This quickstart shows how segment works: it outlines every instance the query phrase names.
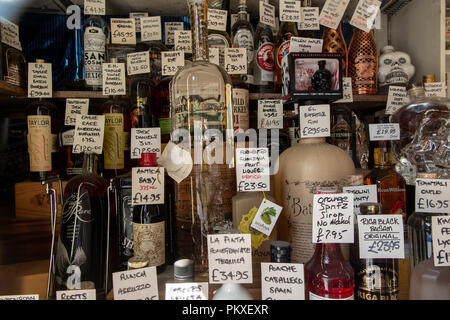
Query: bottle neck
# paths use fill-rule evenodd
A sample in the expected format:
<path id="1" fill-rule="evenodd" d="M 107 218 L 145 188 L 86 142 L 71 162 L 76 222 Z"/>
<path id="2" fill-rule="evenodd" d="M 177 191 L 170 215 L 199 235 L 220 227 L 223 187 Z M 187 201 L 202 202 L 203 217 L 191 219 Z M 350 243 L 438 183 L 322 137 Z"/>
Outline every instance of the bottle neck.
<path id="1" fill-rule="evenodd" d="M 373 154 L 374 160 L 374 167 L 377 168 L 388 168 L 392 167 L 392 158 L 391 149 L 387 140 L 385 143 L 381 142 L 374 146 L 374 150 Z"/>
<path id="2" fill-rule="evenodd" d="M 426 97 L 424 88 L 422 87 L 418 87 L 411 89 L 408 91 L 408 95 L 410 99 L 410 100 L 414 100 Z"/>
<path id="3" fill-rule="evenodd" d="M 240 20 L 244 20 L 247 21 L 248 14 L 247 11 L 247 7 L 246 5 L 242 5 L 240 6 L 239 7 L 238 18 L 239 22 Z"/>
<path id="4" fill-rule="evenodd" d="M 340 244 L 336 243 L 317 243 L 316 246 L 314 254 L 314 258 L 324 262 L 327 263 L 331 261 L 341 261 L 345 260 L 341 250 Z"/>
<path id="5" fill-rule="evenodd" d="M 209 56 L 207 36 L 207 18 L 208 0 L 188 0 L 188 4 L 189 8 L 191 23 L 192 35 L 192 56 L 193 62 L 200 61 L 209 62 Z"/>
<path id="6" fill-rule="evenodd" d="M 97 172 L 97 159 L 96 154 L 92 153 L 84 153 L 83 159 L 83 163 L 82 174 L 85 175 L 92 174 L 96 174 Z"/>

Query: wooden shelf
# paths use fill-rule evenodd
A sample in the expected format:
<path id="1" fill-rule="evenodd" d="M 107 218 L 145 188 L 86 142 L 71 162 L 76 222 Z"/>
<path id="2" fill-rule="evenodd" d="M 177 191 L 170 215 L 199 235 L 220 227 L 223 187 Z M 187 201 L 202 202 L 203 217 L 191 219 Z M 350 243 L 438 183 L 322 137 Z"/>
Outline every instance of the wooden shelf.
<path id="1" fill-rule="evenodd" d="M 0 96 L 4 95 L 6 96 L 25 97 L 26 97 L 26 93 L 25 89 L 9 83 L 3 80 L 0 80 Z"/>
<path id="2" fill-rule="evenodd" d="M 107 99 L 110 97 L 102 95 L 102 91 L 54 91 L 53 94 L 53 98 L 63 99 L 68 98 L 83 98 L 102 99 Z"/>

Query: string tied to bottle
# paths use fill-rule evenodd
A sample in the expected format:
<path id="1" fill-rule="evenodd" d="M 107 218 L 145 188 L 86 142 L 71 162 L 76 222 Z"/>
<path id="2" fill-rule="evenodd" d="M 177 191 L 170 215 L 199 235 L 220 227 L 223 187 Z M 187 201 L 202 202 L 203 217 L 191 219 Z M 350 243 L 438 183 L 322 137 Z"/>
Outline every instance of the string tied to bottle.
<path id="1" fill-rule="evenodd" d="M 264 199 L 264 203 L 266 203 L 267 199 L 264 191 L 262 191 L 262 192 Z"/>

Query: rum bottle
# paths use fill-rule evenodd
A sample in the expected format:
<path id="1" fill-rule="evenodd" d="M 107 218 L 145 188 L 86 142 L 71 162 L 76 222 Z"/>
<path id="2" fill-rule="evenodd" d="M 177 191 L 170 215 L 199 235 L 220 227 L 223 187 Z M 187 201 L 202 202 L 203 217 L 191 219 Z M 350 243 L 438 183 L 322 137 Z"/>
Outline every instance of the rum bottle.
<path id="1" fill-rule="evenodd" d="M 84 25 L 84 72 L 85 70 L 84 78 L 89 89 L 98 91 L 102 89 L 102 63 L 106 62 L 106 49 L 109 33 L 108 26 L 102 17 L 98 15 L 92 15 L 87 18 Z"/>

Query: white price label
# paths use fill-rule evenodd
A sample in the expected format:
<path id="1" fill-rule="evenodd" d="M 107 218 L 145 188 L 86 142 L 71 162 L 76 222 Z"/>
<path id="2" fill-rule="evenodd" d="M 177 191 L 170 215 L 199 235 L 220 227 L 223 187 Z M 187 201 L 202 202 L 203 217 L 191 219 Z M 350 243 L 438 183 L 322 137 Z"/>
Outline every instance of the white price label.
<path id="1" fill-rule="evenodd" d="M 313 53 L 318 52 L 322 52 L 323 43 L 322 39 L 305 38 L 299 37 L 291 37 L 290 41 L 290 45 L 289 52 L 311 52 Z"/>
<path id="2" fill-rule="evenodd" d="M 271 26 L 272 28 L 276 28 L 275 10 L 274 6 L 264 2 L 265 1 L 260 1 L 259 4 L 259 21 L 264 24 Z"/>
<path id="3" fill-rule="evenodd" d="M 301 30 L 320 30 L 319 17 L 319 8 L 317 7 L 303 7 L 305 8 L 301 8 L 301 20 L 298 25 L 298 29 Z"/>
<path id="4" fill-rule="evenodd" d="M 269 155 L 268 148 L 236 148 L 236 165 L 237 187 L 238 192 L 270 191 L 270 178 Z"/>
<path id="5" fill-rule="evenodd" d="M 165 52 L 161 52 L 162 68 L 162 75 L 167 76 L 173 75 L 180 69 L 184 67 L 185 60 L 184 59 L 184 52 L 180 51 L 163 51 Z"/>
<path id="6" fill-rule="evenodd" d="M 322 9 L 319 19 L 320 24 L 332 29 L 337 29 L 339 25 L 343 15 L 350 1 L 351 0 L 327 0 Z"/>
<path id="7" fill-rule="evenodd" d="M 383 123 L 381 124 L 369 124 L 369 131 L 370 141 L 374 141 L 395 140 L 399 140 L 400 138 L 400 131 L 399 124 L 397 123 Z"/>
<path id="8" fill-rule="evenodd" d="M 101 115 L 77 115 L 76 118 L 74 138 L 72 153 L 84 153 L 86 152 L 91 153 L 101 154 L 102 153 L 104 134 L 105 116 Z"/>
<path id="9" fill-rule="evenodd" d="M 325 137 L 330 137 L 330 105 L 325 104 L 323 105 L 301 106 L 299 110 L 300 124 L 300 133 L 302 138 Z"/>
<path id="10" fill-rule="evenodd" d="M 301 19 L 301 2 L 296 0 L 280 0 L 279 5 L 279 21 L 299 22 Z"/>
<path id="11" fill-rule="evenodd" d="M 114 44 L 126 44 L 126 45 L 130 44 L 135 45 L 136 43 L 136 38 L 135 19 L 123 18 L 111 18 L 111 42 Z"/>
<path id="12" fill-rule="evenodd" d="M 445 266 L 450 266 L 450 217 L 446 216 L 438 217 L 440 216 L 432 216 L 432 238 L 433 248 L 434 264 L 436 267 Z"/>
<path id="13" fill-rule="evenodd" d="M 150 73 L 150 58 L 149 51 L 143 51 L 145 52 L 128 53 L 127 56 L 127 74 L 129 75 L 142 74 Z"/>
<path id="14" fill-rule="evenodd" d="M 157 300 L 159 299 L 157 278 L 156 267 L 151 267 L 143 268 L 127 271 L 112 273 L 113 281 L 113 286 L 114 300 Z"/>
<path id="15" fill-rule="evenodd" d="M 130 146 L 131 159 L 141 159 L 141 153 L 156 153 L 159 158 L 161 151 L 161 130 L 158 126 L 154 128 L 132 128 L 131 131 L 131 148 Z"/>
<path id="16" fill-rule="evenodd" d="M 181 51 L 189 53 L 193 52 L 192 51 L 192 34 L 190 30 L 178 30 L 174 31 L 174 50 L 177 51 Z"/>
<path id="17" fill-rule="evenodd" d="M 376 18 L 379 12 L 381 4 L 381 1 L 377 0 L 360 0 L 355 10 L 351 20 L 350 24 L 362 30 L 367 33 L 371 30 L 374 24 Z"/>
<path id="18" fill-rule="evenodd" d="M 132 169 L 132 205 L 162 204 L 164 204 L 164 167 L 136 167 Z"/>
<path id="19" fill-rule="evenodd" d="M 251 227 L 256 230 L 257 230 L 266 235 L 270 236 L 276 223 L 283 208 L 272 202 L 268 200 L 262 200 L 258 210 L 252 222 Z"/>
<path id="20" fill-rule="evenodd" d="M 0 41 L 10 46 L 19 50 L 20 51 L 22 51 L 19 34 L 19 26 L 8 20 L 3 17 L 0 17 Z"/>
<path id="21" fill-rule="evenodd" d="M 28 63 L 28 98 L 52 98 L 52 63 Z"/>
<path id="22" fill-rule="evenodd" d="M 360 213 L 360 204 L 366 202 L 372 202 L 376 203 L 378 202 L 377 195 L 377 187 L 375 183 L 374 185 L 370 185 L 354 186 L 344 187 L 343 190 L 344 193 L 350 193 L 354 195 L 353 201 L 354 205 L 354 211 L 355 215 L 359 215 Z"/>
<path id="23" fill-rule="evenodd" d="M 39 295 L 37 294 L 34 294 L 30 295 L 8 295 L 0 296 L 0 300 L 23 300 L 21 301 L 30 300 L 39 300 Z"/>
<path id="24" fill-rule="evenodd" d="M 283 129 L 283 105 L 282 100 L 258 100 L 258 113 L 257 117 L 258 123 L 258 129 L 262 128 L 269 129 Z"/>
<path id="25" fill-rule="evenodd" d="M 261 282 L 262 300 L 305 300 L 304 277 L 304 265 L 295 263 L 261 263 Z"/>
<path id="26" fill-rule="evenodd" d="M 219 48 L 209 48 L 209 62 L 218 65 L 220 65 L 220 55 Z"/>
<path id="27" fill-rule="evenodd" d="M 444 82 L 435 82 L 431 83 L 424 83 L 425 93 L 427 97 L 443 97 L 445 98 L 447 94 L 446 93 L 446 86 Z"/>
<path id="28" fill-rule="evenodd" d="M 415 208 L 415 212 L 432 213 L 449 213 L 450 193 L 450 179 L 423 179 L 417 178 L 416 181 Z"/>
<path id="29" fill-rule="evenodd" d="M 165 32 L 165 44 L 168 45 L 174 45 L 174 32 L 177 30 L 183 30 L 184 28 L 183 22 L 165 22 L 164 26 Z"/>
<path id="30" fill-rule="evenodd" d="M 76 115 L 86 115 L 88 114 L 89 104 L 89 99 L 66 99 L 65 120 L 64 124 L 68 126 L 74 126 L 76 122 Z"/>
<path id="31" fill-rule="evenodd" d="M 336 103 L 352 103 L 353 101 L 352 81 L 353 80 L 349 77 L 344 77 L 342 82 L 343 90 L 343 98 L 333 102 Z"/>
<path id="32" fill-rule="evenodd" d="M 102 80 L 103 84 L 102 87 L 103 91 L 102 95 L 126 95 L 125 67 L 125 63 L 102 63 Z"/>
<path id="33" fill-rule="evenodd" d="M 161 24 L 161 18 L 160 16 L 156 16 L 154 17 L 148 17 L 140 18 L 141 24 L 141 37 L 142 41 L 161 41 L 162 39 Z"/>
<path id="34" fill-rule="evenodd" d="M 106 13 L 105 4 L 105 0 L 84 0 L 84 15 L 105 15 Z"/>
<path id="35" fill-rule="evenodd" d="M 148 13 L 146 12 L 130 12 L 129 15 L 129 17 L 134 19 L 135 21 L 135 28 L 136 32 L 141 32 L 141 18 L 146 17 L 148 17 Z"/>
<path id="36" fill-rule="evenodd" d="M 225 48 L 225 58 L 224 62 L 225 68 L 228 74 L 247 74 L 247 48 Z"/>
<path id="37" fill-rule="evenodd" d="M 226 31 L 227 23 L 227 17 L 228 11 L 224 10 L 214 9 L 208 9 L 208 28 L 209 30 L 213 30 Z"/>
<path id="38" fill-rule="evenodd" d="M 385 114 L 387 115 L 391 115 L 395 113 L 398 109 L 405 105 L 409 102 L 409 100 L 406 89 L 405 87 L 397 86 L 389 86 L 389 92 L 388 94 L 386 110 Z"/>
<path id="39" fill-rule="evenodd" d="M 71 301 L 76 300 L 96 300 L 96 290 L 94 289 L 89 289 L 87 290 L 74 290 L 60 291 L 56 291 L 56 300 L 67 300 Z"/>
<path id="40" fill-rule="evenodd" d="M 208 300 L 209 296 L 209 287 L 207 282 L 202 282 L 200 283 L 166 283 L 165 300 Z"/>

